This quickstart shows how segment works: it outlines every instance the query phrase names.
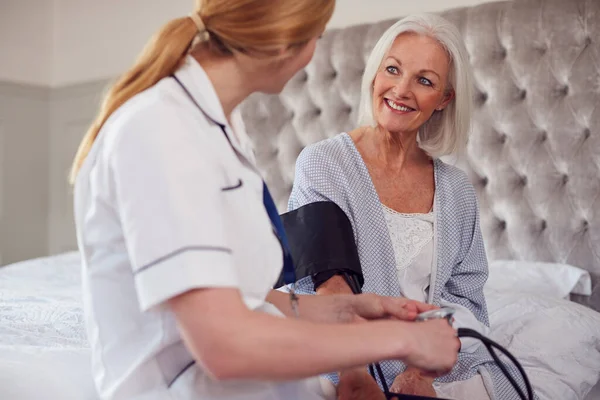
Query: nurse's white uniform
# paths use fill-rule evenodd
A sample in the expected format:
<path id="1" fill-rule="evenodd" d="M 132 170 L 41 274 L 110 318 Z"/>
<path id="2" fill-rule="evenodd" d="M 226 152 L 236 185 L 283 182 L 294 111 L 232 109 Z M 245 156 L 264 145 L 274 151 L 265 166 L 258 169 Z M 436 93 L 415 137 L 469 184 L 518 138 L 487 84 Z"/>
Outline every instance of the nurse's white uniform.
<path id="1" fill-rule="evenodd" d="M 184 66 L 175 74 L 209 117 L 202 114 L 173 78 L 166 78 L 150 89 L 134 97 L 112 115 L 102 129 L 78 176 L 75 187 L 75 212 L 78 242 L 83 262 L 83 289 L 87 331 L 92 351 L 93 374 L 101 399 L 121 400 L 193 399 L 197 400 L 326 399 L 318 378 L 289 382 L 218 382 L 211 379 L 184 346 L 173 314 L 166 305 L 167 300 L 191 289 L 214 287 L 237 287 L 249 309 L 278 313 L 276 309 L 265 302 L 265 297 L 279 276 L 282 266 L 282 252 L 263 204 L 263 182 L 255 168 L 250 143 L 237 112 L 232 115 L 232 128 L 227 121 L 213 86 L 199 64 L 187 56 Z M 224 125 L 232 144 L 243 156 L 237 155 L 216 123 Z"/>

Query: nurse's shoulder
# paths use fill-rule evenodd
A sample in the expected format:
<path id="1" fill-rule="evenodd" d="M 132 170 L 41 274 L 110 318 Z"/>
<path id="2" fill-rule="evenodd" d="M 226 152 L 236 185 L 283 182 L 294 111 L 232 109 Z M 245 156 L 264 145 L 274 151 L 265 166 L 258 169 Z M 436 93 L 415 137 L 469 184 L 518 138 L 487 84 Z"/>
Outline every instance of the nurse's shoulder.
<path id="1" fill-rule="evenodd" d="M 100 131 L 100 137 L 104 136 L 102 150 L 103 156 L 108 163 L 114 162 L 115 158 L 141 158 L 145 154 L 150 159 L 159 159 L 166 156 L 173 157 L 185 157 L 185 155 L 212 159 L 209 141 L 212 126 L 203 118 L 199 118 L 186 102 L 187 99 L 174 90 L 174 85 L 171 78 L 165 78 L 159 83 L 129 99 L 110 116 Z"/>

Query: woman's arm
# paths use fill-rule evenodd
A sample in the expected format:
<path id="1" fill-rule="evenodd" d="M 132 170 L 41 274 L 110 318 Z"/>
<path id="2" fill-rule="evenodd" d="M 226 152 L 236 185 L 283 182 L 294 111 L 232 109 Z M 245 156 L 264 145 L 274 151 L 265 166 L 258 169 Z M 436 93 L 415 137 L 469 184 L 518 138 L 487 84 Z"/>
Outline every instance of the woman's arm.
<path id="1" fill-rule="evenodd" d="M 341 275 L 334 275 L 333 277 L 323 283 L 316 289 L 316 293 L 320 295 L 347 294 L 353 294 L 352 290 L 344 279 Z"/>
<path id="2" fill-rule="evenodd" d="M 237 289 L 220 288 L 191 290 L 170 300 L 169 304 L 175 315 L 185 342 L 197 361 L 216 379 L 244 379 L 283 380 L 296 379 L 367 364 L 378 360 L 397 359 L 427 370 L 446 374 L 456 362 L 458 347 L 455 331 L 443 320 L 414 323 L 393 320 L 342 324 L 327 324 L 274 316 L 249 310 L 244 304 Z M 364 344 L 368 337 L 368 345 Z"/>

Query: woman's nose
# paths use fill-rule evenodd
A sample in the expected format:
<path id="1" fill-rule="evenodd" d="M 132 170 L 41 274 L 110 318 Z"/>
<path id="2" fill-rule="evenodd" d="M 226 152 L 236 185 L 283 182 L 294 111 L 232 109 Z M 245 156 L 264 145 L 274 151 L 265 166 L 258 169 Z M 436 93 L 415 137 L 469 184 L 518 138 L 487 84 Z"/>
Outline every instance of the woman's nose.
<path id="1" fill-rule="evenodd" d="M 394 85 L 393 92 L 398 98 L 405 98 L 410 97 L 411 92 L 411 84 L 410 80 L 404 77 L 399 77 L 401 78 L 398 78 Z"/>

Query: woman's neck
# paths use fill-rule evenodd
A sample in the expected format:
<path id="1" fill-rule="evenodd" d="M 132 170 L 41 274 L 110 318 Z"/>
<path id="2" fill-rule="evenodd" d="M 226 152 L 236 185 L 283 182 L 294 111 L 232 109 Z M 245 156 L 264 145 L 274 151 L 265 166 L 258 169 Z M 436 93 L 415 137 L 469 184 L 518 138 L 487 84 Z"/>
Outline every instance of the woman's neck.
<path id="1" fill-rule="evenodd" d="M 370 130 L 366 136 L 371 138 L 370 143 L 371 152 L 373 159 L 382 164 L 391 167 L 395 170 L 402 170 L 404 167 L 429 162 L 429 158 L 425 152 L 418 146 L 417 139 L 418 132 L 405 132 L 391 133 L 379 127 L 374 128 L 366 128 Z"/>
<path id="2" fill-rule="evenodd" d="M 256 90 L 251 84 L 255 80 L 248 78 L 233 56 L 221 56 L 213 54 L 207 47 L 198 47 L 191 54 L 202 67 L 210 80 L 217 94 L 226 117 L 228 121 L 233 110 L 247 97 Z"/>

